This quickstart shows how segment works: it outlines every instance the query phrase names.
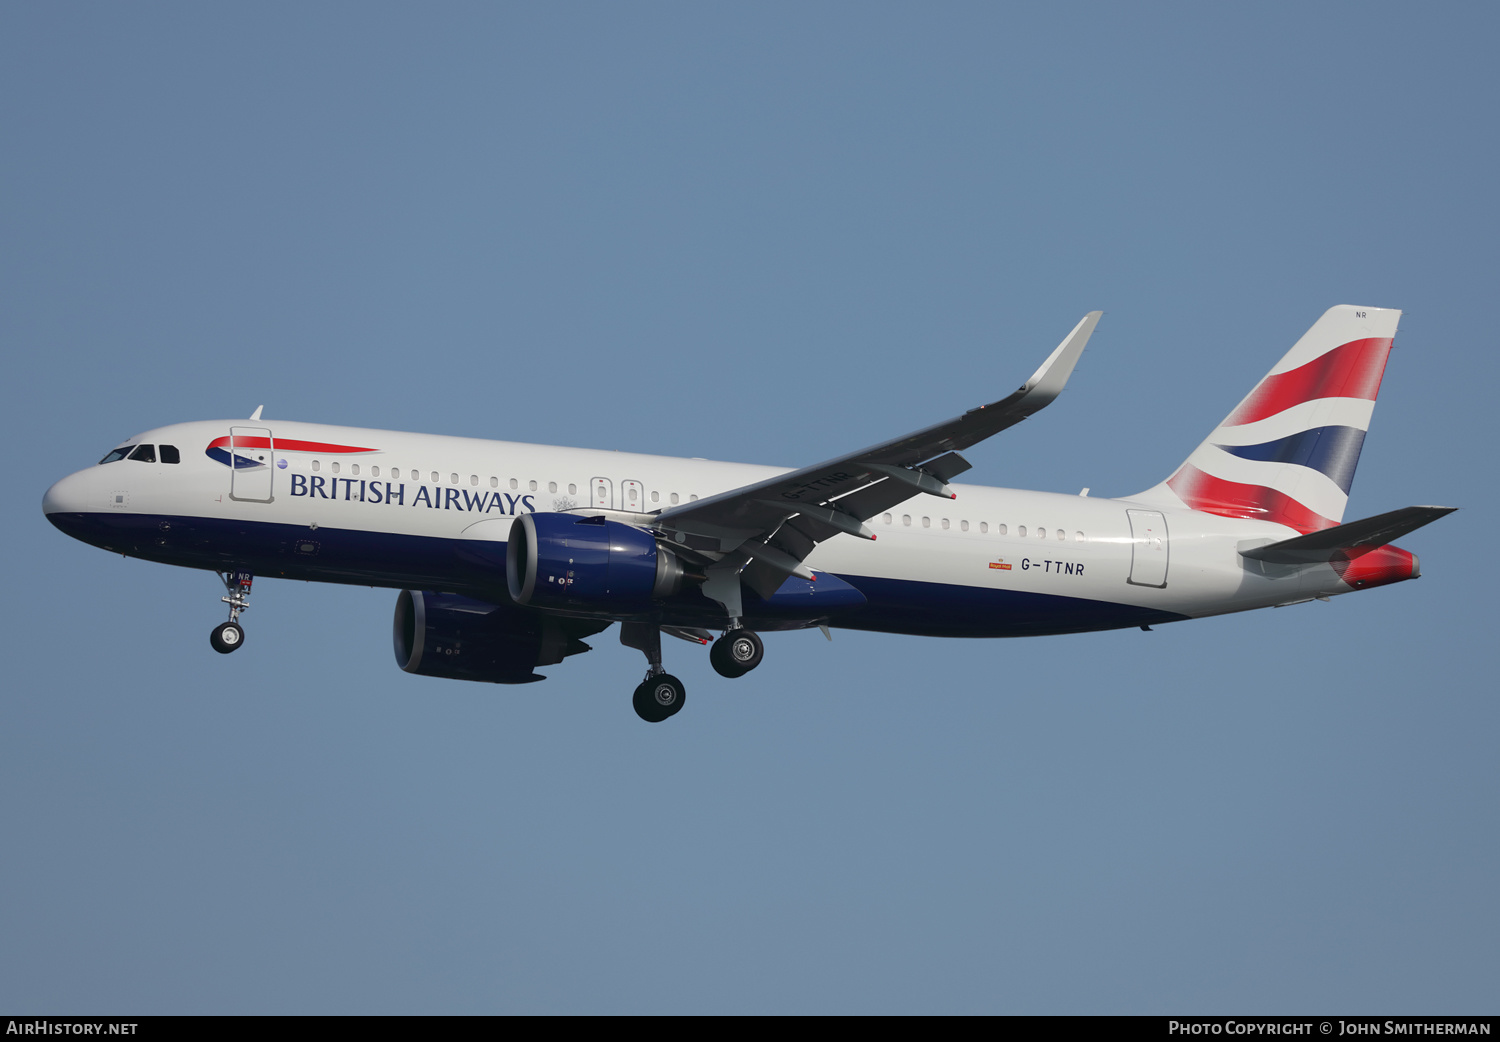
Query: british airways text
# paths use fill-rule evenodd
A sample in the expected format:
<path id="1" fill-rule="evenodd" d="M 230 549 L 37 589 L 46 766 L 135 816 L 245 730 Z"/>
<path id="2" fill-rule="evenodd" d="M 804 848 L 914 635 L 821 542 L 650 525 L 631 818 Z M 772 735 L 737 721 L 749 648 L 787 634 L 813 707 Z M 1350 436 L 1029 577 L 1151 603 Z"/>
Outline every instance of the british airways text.
<path id="1" fill-rule="evenodd" d="M 474 512 L 512 514 L 535 511 L 534 497 L 530 495 L 419 485 L 414 493 L 408 496 L 407 484 L 314 475 L 291 474 L 291 495 L 355 502 L 420 507 L 431 509 L 453 509 Z"/>

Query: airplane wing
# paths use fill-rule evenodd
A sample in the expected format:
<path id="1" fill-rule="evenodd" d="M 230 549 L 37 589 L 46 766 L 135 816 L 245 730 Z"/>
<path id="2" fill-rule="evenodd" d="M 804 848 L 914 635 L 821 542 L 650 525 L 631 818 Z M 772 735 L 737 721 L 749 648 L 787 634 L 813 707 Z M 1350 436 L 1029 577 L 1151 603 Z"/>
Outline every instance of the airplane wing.
<path id="1" fill-rule="evenodd" d="M 998 401 L 972 409 L 958 417 L 876 445 L 747 486 L 665 510 L 652 525 L 675 549 L 702 562 L 709 577 L 703 592 L 724 604 L 732 617 L 739 616 L 739 580 L 768 598 L 790 574 L 814 578 L 802 562 L 817 544 L 841 532 L 873 540 L 876 536 L 863 522 L 920 492 L 956 499 L 946 482 L 972 467 L 958 452 L 1002 431 L 1050 404 L 1062 390 L 1103 312 L 1087 314 L 1019 390 Z"/>

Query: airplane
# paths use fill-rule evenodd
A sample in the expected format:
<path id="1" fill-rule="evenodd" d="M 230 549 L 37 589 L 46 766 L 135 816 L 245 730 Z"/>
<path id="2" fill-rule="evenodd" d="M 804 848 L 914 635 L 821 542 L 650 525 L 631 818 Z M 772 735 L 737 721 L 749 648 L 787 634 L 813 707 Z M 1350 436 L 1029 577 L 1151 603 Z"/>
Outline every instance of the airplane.
<path id="1" fill-rule="evenodd" d="M 1352 479 L 1400 318 L 1398 310 L 1341 305 L 1329 309 L 1169 477 L 1137 495 L 1114 499 L 955 484 L 972 465 L 960 453 L 1041 410 L 1061 393 L 1102 314 L 1086 314 L 1019 390 L 949 421 L 799 469 L 267 420 L 258 407 L 249 419 L 191 422 L 156 428 L 125 440 L 95 465 L 61 479 L 44 494 L 43 512 L 66 535 L 122 555 L 218 573 L 229 617 L 211 631 L 211 647 L 226 654 L 244 645 L 243 614 L 256 576 L 398 588 L 392 638 L 398 666 L 411 674 L 509 685 L 544 680 L 535 670 L 591 649 L 584 640 L 619 622 L 621 643 L 644 653 L 648 672 L 631 699 L 640 718 L 657 724 L 682 710 L 686 688 L 663 667 L 662 634 L 707 646 L 713 668 L 727 679 L 749 674 L 765 656 L 760 632 L 835 628 L 950 637 L 1008 637 L 1138 627 L 1313 600 L 1418 578 L 1418 559 L 1389 543 L 1455 509 L 1417 505 L 1342 524 Z"/>

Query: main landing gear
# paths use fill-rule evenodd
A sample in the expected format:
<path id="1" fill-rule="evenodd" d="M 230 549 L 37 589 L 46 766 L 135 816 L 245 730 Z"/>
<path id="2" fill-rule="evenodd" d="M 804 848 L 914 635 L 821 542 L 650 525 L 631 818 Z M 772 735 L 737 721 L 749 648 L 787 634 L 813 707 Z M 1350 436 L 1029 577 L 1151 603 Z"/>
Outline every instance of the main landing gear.
<path id="1" fill-rule="evenodd" d="M 632 703 L 638 716 L 650 723 L 662 722 L 680 711 L 685 702 L 685 687 L 679 679 L 667 673 L 661 663 L 661 630 L 655 623 L 623 622 L 621 626 L 621 644 L 642 651 L 648 662 L 646 677 L 635 690 Z"/>
<path id="2" fill-rule="evenodd" d="M 754 632 L 737 626 L 726 631 L 724 635 L 715 641 L 710 651 L 710 661 L 716 672 L 727 678 L 737 678 L 751 671 L 760 664 L 764 656 L 764 647 L 762 641 Z"/>
<path id="3" fill-rule="evenodd" d="M 647 678 L 635 689 L 632 704 L 637 714 L 644 720 L 652 723 L 661 722 L 680 711 L 685 701 L 685 687 L 679 679 L 663 671 L 653 675 L 648 672 Z"/>
<path id="4" fill-rule="evenodd" d="M 248 609 L 248 601 L 254 577 L 248 572 L 218 572 L 228 594 L 220 600 L 230 605 L 230 615 L 229 620 L 216 626 L 210 633 L 210 643 L 214 650 L 222 654 L 228 654 L 242 645 L 245 638 L 243 629 L 237 621 L 240 613 Z"/>
<path id="5" fill-rule="evenodd" d="M 623 622 L 620 638 L 623 645 L 642 651 L 648 662 L 646 677 L 633 694 L 632 705 L 642 719 L 652 723 L 662 722 L 680 711 L 685 701 L 685 689 L 681 680 L 667 673 L 662 665 L 661 644 L 662 628 L 655 623 Z M 764 644 L 754 632 L 733 624 L 710 648 L 710 661 L 720 675 L 730 678 L 740 677 L 760 664 L 764 656 Z M 707 644 L 711 635 L 707 630 L 668 626 L 666 632 L 692 643 Z"/>

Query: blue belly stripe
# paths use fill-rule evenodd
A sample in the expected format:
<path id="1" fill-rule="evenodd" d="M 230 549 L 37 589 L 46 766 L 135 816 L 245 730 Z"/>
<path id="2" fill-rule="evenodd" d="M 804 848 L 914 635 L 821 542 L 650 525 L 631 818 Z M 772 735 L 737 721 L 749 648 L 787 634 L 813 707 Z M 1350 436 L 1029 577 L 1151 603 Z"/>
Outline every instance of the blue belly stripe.
<path id="1" fill-rule="evenodd" d="M 505 574 L 506 543 L 339 529 L 250 521 L 119 513 L 55 513 L 48 519 L 65 534 L 107 550 L 161 563 L 212 570 L 247 570 L 261 576 L 381 587 L 452 592 L 498 604 L 509 603 Z M 799 580 L 765 600 L 746 594 L 746 623 L 755 629 L 786 629 L 821 622 L 837 627 L 903 634 L 978 638 L 1072 633 L 1177 621 L 1187 616 L 1142 607 L 1058 595 L 875 577 L 821 573 L 815 585 Z M 715 628 L 723 623 L 722 609 L 694 590 L 661 604 L 658 619 L 664 624 Z M 822 587 L 828 594 L 811 594 L 811 587 Z"/>

